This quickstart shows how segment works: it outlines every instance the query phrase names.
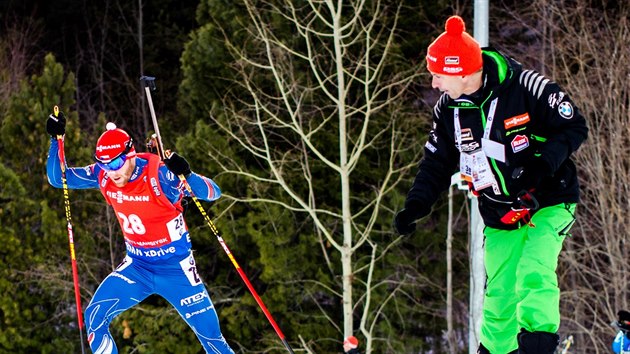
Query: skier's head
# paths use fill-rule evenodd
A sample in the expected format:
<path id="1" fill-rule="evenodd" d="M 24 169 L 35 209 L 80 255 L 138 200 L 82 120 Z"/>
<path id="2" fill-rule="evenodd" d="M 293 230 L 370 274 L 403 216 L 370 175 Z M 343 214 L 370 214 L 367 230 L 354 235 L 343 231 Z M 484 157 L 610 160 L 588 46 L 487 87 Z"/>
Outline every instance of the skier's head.
<path id="1" fill-rule="evenodd" d="M 354 336 L 349 336 L 344 339 L 343 346 L 345 354 L 350 352 L 354 349 L 358 349 L 358 339 Z"/>
<path id="2" fill-rule="evenodd" d="M 465 31 L 465 24 L 462 18 L 458 16 L 452 16 L 445 22 L 445 31 L 434 41 L 428 46 L 426 58 L 427 68 L 431 73 L 443 75 L 466 76 L 474 73 L 478 71 L 482 68 L 482 53 L 479 43 Z"/>
<path id="3" fill-rule="evenodd" d="M 618 314 L 618 320 L 617 325 L 619 329 L 626 333 L 630 332 L 630 312 L 624 310 L 620 310 L 617 314 Z"/>
<path id="4" fill-rule="evenodd" d="M 133 145 L 133 140 L 129 134 L 123 130 L 116 127 L 115 123 L 109 122 L 106 126 L 106 131 L 98 138 L 95 150 L 94 159 L 106 170 L 115 170 L 119 169 L 127 158 L 135 156 L 135 149 Z"/>

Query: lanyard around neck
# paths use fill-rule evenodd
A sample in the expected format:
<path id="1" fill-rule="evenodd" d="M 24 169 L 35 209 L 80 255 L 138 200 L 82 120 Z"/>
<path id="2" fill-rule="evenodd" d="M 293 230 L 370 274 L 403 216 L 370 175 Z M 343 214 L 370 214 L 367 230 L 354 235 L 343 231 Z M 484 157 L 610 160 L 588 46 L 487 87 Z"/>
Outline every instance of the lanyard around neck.
<path id="1" fill-rule="evenodd" d="M 484 132 L 483 137 L 485 139 L 489 139 L 492 128 L 492 124 L 494 119 L 498 98 L 498 97 L 491 101 L 491 102 L 487 118 L 486 119 L 486 124 L 484 128 Z M 457 106 L 454 110 L 454 124 L 456 141 L 461 150 L 462 139 L 461 125 L 459 113 L 459 109 Z"/>

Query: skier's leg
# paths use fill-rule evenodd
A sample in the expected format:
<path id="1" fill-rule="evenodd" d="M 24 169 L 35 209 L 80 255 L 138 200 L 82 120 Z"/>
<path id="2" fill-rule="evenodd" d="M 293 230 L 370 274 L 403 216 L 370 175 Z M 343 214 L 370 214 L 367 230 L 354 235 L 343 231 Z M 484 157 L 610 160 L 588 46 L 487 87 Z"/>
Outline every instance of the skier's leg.
<path id="1" fill-rule="evenodd" d="M 487 276 L 486 290 L 484 300 L 482 326 L 480 336 L 480 341 L 488 352 L 493 354 L 510 352 L 518 348 L 517 337 L 519 329 L 515 314 L 518 300 L 515 290 L 515 277 L 518 261 L 521 255 L 526 233 L 524 230 L 502 230 L 486 227 L 484 231 L 485 237 L 485 255 L 484 259 Z"/>
<path id="2" fill-rule="evenodd" d="M 145 299 L 151 292 L 149 288 L 144 282 L 138 271 L 136 270 L 131 258 L 126 257 L 124 261 L 117 268 L 117 269 L 108 275 L 99 286 L 85 311 L 85 318 L 88 341 L 92 352 L 96 354 L 117 354 L 118 350 L 109 330 L 109 326 L 112 320 L 121 313 Z"/>
<path id="3" fill-rule="evenodd" d="M 207 353 L 234 353 L 221 333 L 217 314 L 208 293 L 197 272 L 193 255 L 191 255 L 177 264 L 174 272 L 165 272 L 156 277 L 156 286 L 159 294 L 172 304 L 178 312 L 193 330 Z"/>
<path id="4" fill-rule="evenodd" d="M 536 226 L 528 228 L 528 233 L 516 275 L 517 280 L 516 289 L 520 301 L 517 308 L 518 326 L 523 329 L 523 333 L 519 336 L 520 350 L 526 353 L 553 353 L 557 345 L 558 337 L 556 333 L 559 327 L 560 321 L 559 304 L 560 292 L 558 285 L 556 270 L 559 256 L 564 239 L 574 222 L 575 204 L 561 204 L 540 209 L 532 218 L 532 223 Z M 521 349 L 525 345 L 530 349 Z"/>

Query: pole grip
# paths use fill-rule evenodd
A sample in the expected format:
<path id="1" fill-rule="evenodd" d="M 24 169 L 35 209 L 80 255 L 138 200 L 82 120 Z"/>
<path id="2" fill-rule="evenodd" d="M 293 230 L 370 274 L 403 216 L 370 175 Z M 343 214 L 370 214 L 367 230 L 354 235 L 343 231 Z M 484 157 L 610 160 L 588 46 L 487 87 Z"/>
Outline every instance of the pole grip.
<path id="1" fill-rule="evenodd" d="M 140 79 L 143 85 L 145 91 L 154 129 L 156 138 L 158 154 L 163 160 L 165 158 L 164 153 L 164 149 L 159 128 L 152 98 L 151 91 L 156 91 L 155 77 L 147 76 L 142 76 Z"/>

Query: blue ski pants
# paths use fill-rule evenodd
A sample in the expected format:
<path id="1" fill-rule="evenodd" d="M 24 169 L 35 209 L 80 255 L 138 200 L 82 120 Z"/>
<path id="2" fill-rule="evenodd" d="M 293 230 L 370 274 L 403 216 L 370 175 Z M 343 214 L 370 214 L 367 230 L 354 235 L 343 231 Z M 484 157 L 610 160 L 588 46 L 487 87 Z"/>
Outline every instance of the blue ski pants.
<path id="1" fill-rule="evenodd" d="M 117 316 L 153 294 L 161 295 L 173 306 L 192 329 L 207 353 L 234 353 L 224 338 L 220 330 L 217 313 L 206 289 L 197 273 L 194 258 L 192 254 L 182 260 L 167 260 L 163 263 L 156 264 L 146 262 L 127 256 L 123 262 L 101 283 L 85 311 L 85 320 L 89 345 L 94 354 L 117 354 L 118 350 L 109 329 L 110 322 Z"/>

